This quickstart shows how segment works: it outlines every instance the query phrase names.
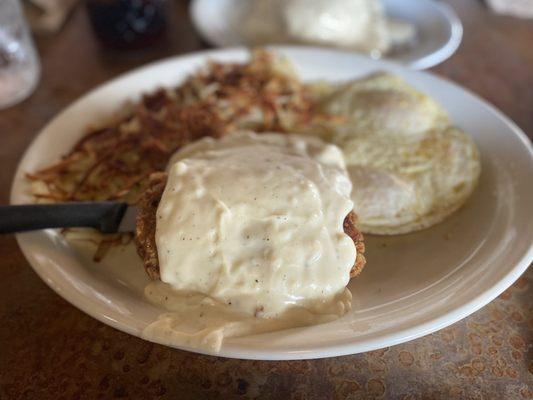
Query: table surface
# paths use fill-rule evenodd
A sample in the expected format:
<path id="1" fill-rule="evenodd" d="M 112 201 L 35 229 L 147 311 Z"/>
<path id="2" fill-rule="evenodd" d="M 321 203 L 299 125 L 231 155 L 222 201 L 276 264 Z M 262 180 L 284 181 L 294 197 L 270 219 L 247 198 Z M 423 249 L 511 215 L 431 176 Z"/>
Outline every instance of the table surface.
<path id="1" fill-rule="evenodd" d="M 178 398 L 291 398 L 298 399 L 353 398 L 432 399 L 533 399 L 533 310 L 532 305 L 533 273 L 531 268 L 510 288 L 490 304 L 469 317 L 443 330 L 411 342 L 368 353 L 320 360 L 281 362 L 242 361 L 203 356 L 171 349 L 144 341 L 108 327 L 79 311 L 50 290 L 34 273 L 20 251 L 13 236 L 4 236 L 0 244 L 0 399 Z M 84 7 L 78 7 L 62 31 L 56 35 L 35 38 L 42 62 L 42 77 L 39 87 L 27 101 L 0 113 L 0 158 L 4 165 L 0 170 L 0 202 L 7 203 L 10 185 L 18 160 L 37 133 L 57 112 L 90 89 L 132 68 L 167 56 L 195 51 L 206 47 L 195 32 L 188 17 L 186 0 L 174 0 L 170 5 L 168 38 L 153 48 L 135 52 L 118 52 L 102 48 L 96 41 L 89 27 Z M 454 56 L 432 70 L 472 90 L 499 108 L 516 122 L 531 138 L 533 134 L 533 21 L 492 15 L 481 1 L 449 0 L 459 14 L 465 27 L 463 44 Z"/>

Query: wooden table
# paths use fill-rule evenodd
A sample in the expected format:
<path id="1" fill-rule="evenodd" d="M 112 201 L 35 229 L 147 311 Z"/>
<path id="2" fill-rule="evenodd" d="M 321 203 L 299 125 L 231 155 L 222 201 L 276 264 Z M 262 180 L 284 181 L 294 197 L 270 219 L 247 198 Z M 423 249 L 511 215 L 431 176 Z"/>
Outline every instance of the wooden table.
<path id="1" fill-rule="evenodd" d="M 103 325 L 70 305 L 46 286 L 31 269 L 12 236 L 5 236 L 0 244 L 0 399 L 181 398 L 271 398 L 318 399 L 335 398 L 454 399 L 533 399 L 533 335 L 532 284 L 533 274 L 531 269 L 495 301 L 464 320 L 448 328 L 409 343 L 369 353 L 322 360 L 283 362 L 239 361 L 196 355 L 149 343 Z M 11 180 L 22 153 L 45 123 L 70 102 L 97 85 L 125 71 L 163 57 L 197 50 L 205 47 L 190 25 L 186 1 L 176 0 L 171 6 L 168 40 L 151 49 L 132 53 L 122 53 L 101 48 L 95 40 L 88 24 L 84 7 L 79 7 L 62 32 L 53 36 L 36 38 L 43 66 L 41 82 L 34 95 L 21 104 L 0 112 L 0 200 L 7 204 Z M 465 24 L 464 42 L 456 54 L 434 70 L 479 94 L 507 114 L 532 137 L 533 133 L 533 21 L 491 15 L 480 1 L 453 0 L 453 4 Z"/>

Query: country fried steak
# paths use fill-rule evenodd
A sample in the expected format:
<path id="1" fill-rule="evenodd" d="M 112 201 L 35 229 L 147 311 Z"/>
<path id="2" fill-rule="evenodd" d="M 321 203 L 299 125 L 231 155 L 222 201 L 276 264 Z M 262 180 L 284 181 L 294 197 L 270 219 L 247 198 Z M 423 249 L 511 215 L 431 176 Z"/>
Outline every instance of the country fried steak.
<path id="1" fill-rule="evenodd" d="M 167 176 L 164 172 L 151 174 L 147 188 L 141 196 L 138 203 L 138 212 L 136 224 L 136 232 L 135 241 L 138 253 L 143 260 L 145 269 L 150 278 L 155 280 L 160 278 L 158 256 L 155 239 L 156 227 L 156 214 L 158 206 L 165 188 Z M 362 233 L 356 228 L 356 214 L 352 211 L 346 217 L 343 224 L 344 232 L 353 239 L 357 251 L 357 255 L 355 263 L 350 272 L 350 276 L 353 278 L 361 272 L 366 262 L 364 255 L 365 248 Z"/>

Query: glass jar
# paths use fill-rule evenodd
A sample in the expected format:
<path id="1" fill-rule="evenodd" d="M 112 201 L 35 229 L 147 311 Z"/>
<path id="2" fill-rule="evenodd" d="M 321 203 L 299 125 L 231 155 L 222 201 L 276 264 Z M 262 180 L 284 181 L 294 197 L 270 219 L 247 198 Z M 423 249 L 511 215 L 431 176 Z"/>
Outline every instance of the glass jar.
<path id="1" fill-rule="evenodd" d="M 40 67 L 37 54 L 21 8 L 19 0 L 0 0 L 0 109 L 6 108 L 23 100 L 29 96 L 35 88 L 39 79 L 40 73 Z"/>
<path id="2" fill-rule="evenodd" d="M 104 43 L 110 47 L 128 49 L 133 49 L 145 47 L 154 43 L 164 35 L 166 24 L 166 0 L 87 0 L 87 7 L 91 23 L 96 36 Z"/>

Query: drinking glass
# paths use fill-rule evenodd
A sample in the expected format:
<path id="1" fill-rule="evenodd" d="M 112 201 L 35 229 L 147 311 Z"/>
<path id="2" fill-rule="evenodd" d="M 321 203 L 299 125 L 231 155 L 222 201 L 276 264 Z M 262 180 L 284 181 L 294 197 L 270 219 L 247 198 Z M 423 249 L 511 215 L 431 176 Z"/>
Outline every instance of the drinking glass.
<path id="1" fill-rule="evenodd" d="M 0 0 L 0 109 L 6 108 L 23 100 L 31 94 L 36 86 L 40 75 L 40 67 L 37 54 L 24 17 L 19 0 Z"/>

